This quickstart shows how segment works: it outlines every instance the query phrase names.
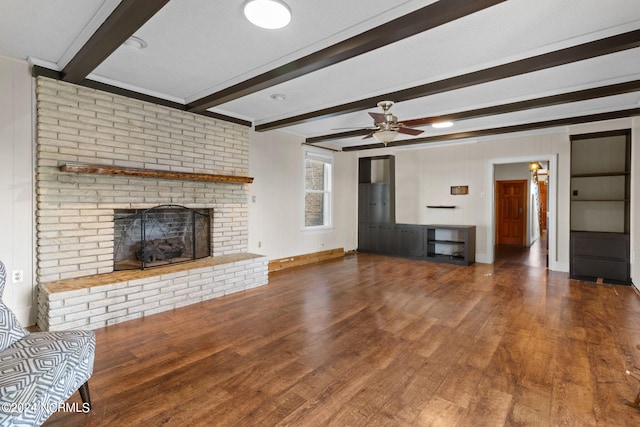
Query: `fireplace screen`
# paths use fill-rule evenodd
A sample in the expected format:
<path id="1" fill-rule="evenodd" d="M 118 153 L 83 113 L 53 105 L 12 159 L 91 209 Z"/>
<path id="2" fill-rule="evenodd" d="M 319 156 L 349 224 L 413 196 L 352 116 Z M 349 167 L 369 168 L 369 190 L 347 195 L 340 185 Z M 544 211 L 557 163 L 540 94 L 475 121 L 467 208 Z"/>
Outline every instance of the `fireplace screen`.
<path id="1" fill-rule="evenodd" d="M 142 269 L 197 259 L 210 256 L 210 229 L 211 210 L 196 210 L 177 205 L 163 205 L 145 210 L 131 209 L 115 210 L 114 215 L 114 270 Z"/>

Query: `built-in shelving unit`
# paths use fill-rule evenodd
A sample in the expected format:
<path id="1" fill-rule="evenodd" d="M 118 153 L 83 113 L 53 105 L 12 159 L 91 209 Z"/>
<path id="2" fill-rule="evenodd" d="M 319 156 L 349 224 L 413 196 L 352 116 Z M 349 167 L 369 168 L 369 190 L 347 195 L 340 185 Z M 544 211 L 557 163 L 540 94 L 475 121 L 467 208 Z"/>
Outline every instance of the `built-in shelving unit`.
<path id="1" fill-rule="evenodd" d="M 395 158 L 391 155 L 359 158 L 358 199 L 358 246 L 360 250 L 370 250 L 377 251 L 379 235 L 386 228 L 382 226 L 395 223 Z"/>
<path id="2" fill-rule="evenodd" d="M 363 252 L 403 257 L 462 265 L 469 265 L 475 262 L 475 226 L 439 225 L 395 224 L 394 156 L 378 156 L 359 159 L 358 251 Z M 456 206 L 430 206 L 428 207 L 443 209 L 454 209 Z"/>
<path id="3" fill-rule="evenodd" d="M 571 141 L 571 226 L 570 249 L 570 276 L 577 279 L 599 281 L 606 281 L 612 283 L 630 284 L 630 256 L 629 252 L 630 212 L 630 165 L 631 135 L 629 130 L 616 131 L 572 136 Z"/>
<path id="4" fill-rule="evenodd" d="M 426 241 L 427 248 L 425 256 L 429 260 L 462 265 L 472 265 L 475 261 L 475 226 L 459 225 L 426 225 Z"/>

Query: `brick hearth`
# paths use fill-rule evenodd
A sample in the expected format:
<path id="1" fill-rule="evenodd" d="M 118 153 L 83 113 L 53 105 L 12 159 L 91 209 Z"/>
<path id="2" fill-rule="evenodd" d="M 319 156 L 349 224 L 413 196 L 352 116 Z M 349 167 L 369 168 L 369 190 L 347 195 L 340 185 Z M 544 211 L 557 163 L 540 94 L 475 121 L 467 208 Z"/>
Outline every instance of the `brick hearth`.
<path id="1" fill-rule="evenodd" d="M 61 330 L 75 328 L 84 328 L 93 329 L 177 308 L 266 284 L 268 280 L 268 261 L 265 257 L 249 254 L 235 254 L 144 270 L 130 270 L 46 283 L 39 286 L 38 301 L 38 324 L 41 329 L 50 330 Z"/>

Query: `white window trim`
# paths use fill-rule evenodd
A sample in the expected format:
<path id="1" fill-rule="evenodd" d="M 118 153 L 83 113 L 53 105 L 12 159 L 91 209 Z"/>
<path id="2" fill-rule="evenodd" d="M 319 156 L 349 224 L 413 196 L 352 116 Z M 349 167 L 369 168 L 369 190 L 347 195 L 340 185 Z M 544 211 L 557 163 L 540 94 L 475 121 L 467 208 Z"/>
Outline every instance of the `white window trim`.
<path id="1" fill-rule="evenodd" d="M 333 153 L 328 153 L 324 150 L 308 146 L 303 148 L 302 159 L 302 177 L 303 181 L 302 198 L 302 231 L 308 232 L 329 230 L 333 229 Z M 306 160 L 314 160 L 324 162 L 330 166 L 330 173 L 325 176 L 325 191 L 313 190 L 308 192 L 319 192 L 328 193 L 329 197 L 324 197 L 325 205 L 325 224 L 318 226 L 305 226 L 306 197 L 307 192 L 305 180 L 306 176 Z M 330 190 L 326 190 L 328 184 Z"/>

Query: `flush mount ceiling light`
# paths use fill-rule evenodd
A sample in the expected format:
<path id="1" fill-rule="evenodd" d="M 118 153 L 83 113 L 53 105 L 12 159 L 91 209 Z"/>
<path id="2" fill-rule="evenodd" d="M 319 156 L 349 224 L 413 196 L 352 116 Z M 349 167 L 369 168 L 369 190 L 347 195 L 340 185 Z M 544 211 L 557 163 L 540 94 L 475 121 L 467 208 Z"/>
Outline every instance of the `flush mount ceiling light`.
<path id="1" fill-rule="evenodd" d="M 431 125 L 433 126 L 431 127 L 440 129 L 441 128 L 446 128 L 451 127 L 453 126 L 453 122 L 449 121 L 443 121 L 441 122 L 436 122 Z"/>
<path id="2" fill-rule="evenodd" d="M 277 93 L 270 95 L 270 98 L 276 101 L 285 101 L 287 98 L 285 94 Z"/>
<path id="3" fill-rule="evenodd" d="M 250 0 L 245 4 L 244 11 L 245 17 L 253 24 L 262 28 L 269 29 L 277 29 L 285 27 L 291 20 L 291 12 L 289 8 L 284 2 L 277 0 Z"/>
<path id="4" fill-rule="evenodd" d="M 135 36 L 130 36 L 124 43 L 124 45 L 137 49 L 143 49 L 147 47 L 148 46 L 147 42 L 140 38 Z"/>

